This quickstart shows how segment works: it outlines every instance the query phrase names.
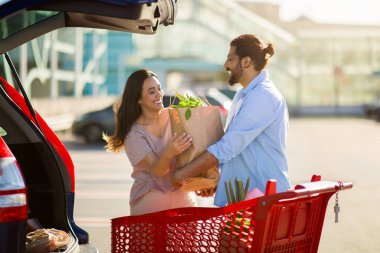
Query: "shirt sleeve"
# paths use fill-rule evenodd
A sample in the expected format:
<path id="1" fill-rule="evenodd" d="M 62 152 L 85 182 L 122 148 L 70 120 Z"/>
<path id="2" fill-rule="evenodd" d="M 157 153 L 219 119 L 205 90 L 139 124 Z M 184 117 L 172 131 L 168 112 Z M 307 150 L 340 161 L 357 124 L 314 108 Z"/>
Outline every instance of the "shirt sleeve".
<path id="1" fill-rule="evenodd" d="M 232 121 L 223 137 L 213 145 L 209 146 L 207 150 L 217 158 L 219 163 L 223 163 L 228 161 L 239 155 L 251 142 L 275 120 L 277 116 L 278 106 L 271 96 L 264 92 L 256 94 L 252 93 L 247 95 L 241 106 L 239 111 Z"/>
<path id="2" fill-rule="evenodd" d="M 134 166 L 140 162 L 146 155 L 153 151 L 148 141 L 146 136 L 141 132 L 132 129 L 128 135 L 127 135 L 125 143 L 125 150 L 128 158 L 132 166 Z"/>

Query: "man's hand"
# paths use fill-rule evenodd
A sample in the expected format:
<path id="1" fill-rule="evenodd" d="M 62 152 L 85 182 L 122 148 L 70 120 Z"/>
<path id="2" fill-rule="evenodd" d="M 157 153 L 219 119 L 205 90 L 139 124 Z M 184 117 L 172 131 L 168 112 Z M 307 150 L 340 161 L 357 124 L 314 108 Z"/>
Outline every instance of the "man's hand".
<path id="1" fill-rule="evenodd" d="M 202 197 L 211 197 L 215 194 L 217 186 L 206 189 L 203 189 L 195 192 L 196 195 Z"/>
<path id="2" fill-rule="evenodd" d="M 186 165 L 182 168 L 177 170 L 173 176 L 172 181 L 173 186 L 180 188 L 185 182 L 187 178 L 190 178 L 203 172 L 208 170 L 210 168 L 218 166 L 218 160 L 210 153 L 207 150 L 203 152 L 196 158 L 191 162 Z M 215 193 L 215 188 L 214 191 Z"/>

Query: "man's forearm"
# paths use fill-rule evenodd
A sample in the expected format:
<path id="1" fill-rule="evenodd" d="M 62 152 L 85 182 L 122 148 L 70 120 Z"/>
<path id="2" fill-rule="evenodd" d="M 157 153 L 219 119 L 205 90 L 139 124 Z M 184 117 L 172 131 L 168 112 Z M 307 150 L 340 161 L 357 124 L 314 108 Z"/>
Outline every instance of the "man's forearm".
<path id="1" fill-rule="evenodd" d="M 192 177 L 213 167 L 215 167 L 219 165 L 218 160 L 210 153 L 206 150 L 206 151 L 202 152 L 198 157 L 181 169 L 176 173 L 180 178 L 184 179 Z"/>

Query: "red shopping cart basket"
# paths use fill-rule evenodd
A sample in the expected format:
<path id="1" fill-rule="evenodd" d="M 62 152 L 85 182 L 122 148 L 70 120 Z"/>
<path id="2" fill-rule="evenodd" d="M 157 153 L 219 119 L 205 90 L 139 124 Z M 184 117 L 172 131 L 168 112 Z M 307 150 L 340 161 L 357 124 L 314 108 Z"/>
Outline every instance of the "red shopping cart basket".
<path id="1" fill-rule="evenodd" d="M 333 194 L 340 190 L 352 188 L 352 183 L 321 181 L 319 176 L 313 176 L 312 181 L 308 183 L 297 185 L 294 190 L 275 194 L 276 184 L 274 180 L 268 181 L 265 196 L 229 205 L 222 208 L 211 208 L 199 207 L 174 209 L 137 216 L 129 216 L 112 219 L 112 253 L 141 253 L 190 252 L 263 252 L 267 253 L 294 252 L 317 252 L 318 248 L 327 205 L 330 198 Z"/>

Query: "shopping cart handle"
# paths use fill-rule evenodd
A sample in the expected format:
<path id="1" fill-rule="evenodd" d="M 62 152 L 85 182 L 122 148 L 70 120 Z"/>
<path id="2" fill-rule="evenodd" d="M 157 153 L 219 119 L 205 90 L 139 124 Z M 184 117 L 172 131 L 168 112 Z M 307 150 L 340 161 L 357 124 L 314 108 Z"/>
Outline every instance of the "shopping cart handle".
<path id="1" fill-rule="evenodd" d="M 295 185 L 295 190 L 307 189 L 308 191 L 312 193 L 314 191 L 321 193 L 320 192 L 338 191 L 343 190 L 350 189 L 354 186 L 352 182 L 344 182 L 324 181 L 318 181 L 316 182 L 311 182 L 300 184 L 296 186 Z"/>
<path id="2" fill-rule="evenodd" d="M 305 197 L 316 194 L 332 193 L 332 194 L 341 190 L 351 189 L 353 186 L 352 182 L 344 182 L 323 181 L 319 181 L 317 182 L 313 182 L 301 184 L 296 186 L 294 190 L 288 191 L 288 193 L 293 193 L 296 195 L 293 197 Z"/>
<path id="3" fill-rule="evenodd" d="M 288 191 L 275 194 L 271 194 L 260 198 L 265 198 L 265 203 L 273 203 L 277 201 L 285 201 L 286 199 L 301 198 L 307 197 L 312 195 L 319 194 L 329 193 L 333 194 L 338 191 L 352 188 L 353 186 L 352 182 L 348 182 L 342 183 L 344 182 L 322 181 L 318 181 L 314 182 L 310 182 L 302 184 L 296 185 L 294 189 Z"/>

